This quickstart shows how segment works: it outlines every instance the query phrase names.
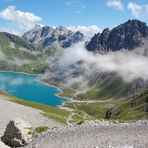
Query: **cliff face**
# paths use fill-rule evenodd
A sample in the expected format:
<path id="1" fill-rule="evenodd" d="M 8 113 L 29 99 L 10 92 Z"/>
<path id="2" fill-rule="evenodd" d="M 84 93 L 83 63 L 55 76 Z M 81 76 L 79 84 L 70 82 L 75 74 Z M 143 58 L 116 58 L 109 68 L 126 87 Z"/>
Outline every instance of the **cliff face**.
<path id="1" fill-rule="evenodd" d="M 91 40 L 90 42 L 86 43 L 86 47 L 88 51 L 98 52 L 101 53 L 105 53 L 109 51 L 115 51 L 123 49 L 129 50 L 133 50 L 133 49 L 141 46 L 145 43 L 142 41 L 148 37 L 148 28 L 146 24 L 146 23 L 136 20 L 129 20 L 129 21 L 116 27 L 111 30 L 107 29 L 109 28 L 103 30 L 103 32 L 101 33 L 96 34 Z"/>

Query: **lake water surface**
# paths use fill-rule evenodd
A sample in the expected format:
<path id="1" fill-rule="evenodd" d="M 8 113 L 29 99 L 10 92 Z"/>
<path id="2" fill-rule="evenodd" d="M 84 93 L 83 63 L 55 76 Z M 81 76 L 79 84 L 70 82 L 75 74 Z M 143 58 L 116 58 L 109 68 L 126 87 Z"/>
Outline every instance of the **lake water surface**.
<path id="1" fill-rule="evenodd" d="M 58 89 L 48 85 L 42 83 L 37 75 L 29 75 L 20 73 L 8 72 L 0 72 L 0 89 L 12 95 L 21 99 L 29 101 L 36 102 L 52 106 L 55 106 L 60 105 L 64 102 L 68 101 L 69 100 L 56 96 L 55 94 L 59 93 L 59 91 Z"/>

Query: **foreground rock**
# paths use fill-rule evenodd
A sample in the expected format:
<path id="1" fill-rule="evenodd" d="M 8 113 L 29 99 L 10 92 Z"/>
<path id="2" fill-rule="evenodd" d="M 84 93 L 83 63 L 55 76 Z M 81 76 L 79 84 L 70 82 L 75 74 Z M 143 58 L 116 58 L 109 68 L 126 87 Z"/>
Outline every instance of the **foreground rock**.
<path id="1" fill-rule="evenodd" d="M 20 119 L 15 119 L 17 120 L 11 121 L 9 122 L 7 126 L 6 130 L 4 134 L 1 138 L 2 142 L 3 142 L 7 145 L 11 147 L 18 147 L 23 146 L 30 142 L 33 139 L 34 135 L 34 131 L 33 131 L 31 126 L 27 123 L 26 123 Z"/>
<path id="2" fill-rule="evenodd" d="M 103 121 L 90 121 L 92 122 L 85 123 L 81 125 L 77 125 L 71 126 L 66 127 L 53 130 L 50 131 L 38 137 L 36 140 L 32 142 L 27 146 L 24 148 L 107 148 L 111 147 L 116 148 L 148 148 L 148 121 L 140 121 L 129 123 L 124 123 L 114 122 L 114 123 Z"/>
<path id="3" fill-rule="evenodd" d="M 7 100 L 7 97 L 0 95 L 0 137 L 3 136 L 5 129 L 9 121 L 11 121 L 17 118 L 21 118 L 23 121 L 27 121 L 28 122 L 32 125 L 34 129 L 37 127 L 46 126 L 50 128 L 61 126 L 62 125 L 58 123 L 52 120 L 52 119 L 50 120 L 42 115 L 44 113 L 40 110 L 39 110 L 29 107 L 25 106 L 15 103 L 12 102 Z"/>

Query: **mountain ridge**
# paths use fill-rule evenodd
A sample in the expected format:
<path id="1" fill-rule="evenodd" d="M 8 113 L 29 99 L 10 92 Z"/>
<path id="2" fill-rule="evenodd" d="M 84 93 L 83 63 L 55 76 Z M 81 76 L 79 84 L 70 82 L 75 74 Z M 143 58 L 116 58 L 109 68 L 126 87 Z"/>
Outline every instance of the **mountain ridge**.
<path id="1" fill-rule="evenodd" d="M 36 47 L 32 44 L 28 42 L 22 38 L 16 35 L 14 35 L 10 33 L 4 32 L 0 32 L 0 70 L 11 71 L 23 72 L 32 73 L 38 73 L 42 72 L 46 68 L 46 64 L 43 58 L 42 57 L 42 53 L 40 53 L 36 51 L 37 47 Z"/>
<path id="2" fill-rule="evenodd" d="M 128 21 L 122 24 L 121 24 L 114 28 L 110 30 L 109 28 L 104 29 L 102 33 L 95 34 L 92 38 L 91 41 L 86 43 L 86 47 L 88 51 L 103 53 L 106 53 L 110 51 L 117 51 L 123 49 L 129 50 L 133 50 L 135 48 L 140 47 L 144 44 L 143 39 L 147 39 L 148 35 L 148 29 L 147 24 L 138 20 L 128 20 Z"/>
<path id="3" fill-rule="evenodd" d="M 23 38 L 32 43 L 43 45 L 44 48 L 62 48 L 67 48 L 76 43 L 83 41 L 84 37 L 84 36 L 81 32 L 77 31 L 78 32 L 72 32 L 72 31 L 67 29 L 66 27 L 62 26 L 58 26 L 55 28 L 48 26 L 44 26 L 42 27 L 38 25 L 36 27 L 31 30 L 23 34 L 22 38 Z"/>

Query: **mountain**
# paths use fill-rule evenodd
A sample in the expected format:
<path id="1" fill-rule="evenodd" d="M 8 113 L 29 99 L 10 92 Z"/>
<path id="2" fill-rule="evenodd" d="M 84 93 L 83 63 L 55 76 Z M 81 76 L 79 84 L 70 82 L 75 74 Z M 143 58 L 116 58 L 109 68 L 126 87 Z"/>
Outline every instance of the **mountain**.
<path id="1" fill-rule="evenodd" d="M 43 71 L 46 66 L 46 65 L 42 57 L 42 53 L 40 53 L 36 51 L 36 47 L 32 44 L 28 42 L 22 38 L 18 36 L 8 33 L 4 32 L 0 32 L 0 70 L 15 71 L 25 72 L 32 73 L 38 73 Z"/>
<path id="2" fill-rule="evenodd" d="M 83 40 L 84 39 L 84 35 L 78 31 L 77 32 L 73 32 L 70 30 L 69 30 L 63 26 L 59 26 L 54 29 L 53 27 L 46 26 L 42 27 L 38 25 L 36 25 L 35 28 L 23 34 L 25 35 L 21 36 L 28 41 L 32 43 L 43 45 L 43 47 L 48 48 L 46 47 L 55 48 L 65 48 L 69 47 L 74 44 Z"/>
<path id="3" fill-rule="evenodd" d="M 102 33 L 95 34 L 92 38 L 90 42 L 86 43 L 86 47 L 88 51 L 98 52 L 101 53 L 105 53 L 109 51 L 115 51 L 123 49 L 130 50 L 132 50 L 138 47 L 140 47 L 144 45 L 144 40 L 147 40 L 148 36 L 148 29 L 147 24 L 138 20 L 129 20 L 127 22 L 116 27 L 111 30 L 107 29 L 104 29 Z"/>
<path id="4" fill-rule="evenodd" d="M 138 94 L 143 88 L 148 87 L 148 81 L 145 81 L 141 78 L 133 80 L 128 83 L 123 80 L 116 72 L 106 72 L 100 71 L 94 67 L 96 65 L 86 65 L 90 63 L 83 61 L 79 61 L 75 64 L 73 64 L 66 68 L 64 68 L 58 63 L 58 59 L 62 58 L 63 54 L 63 50 L 57 49 L 54 54 L 54 48 L 52 52 L 48 50 L 37 50 L 44 47 L 48 49 L 49 47 L 55 47 L 66 48 L 65 43 L 68 39 L 69 41 L 72 36 L 76 36 L 81 33 L 78 32 L 74 33 L 64 27 L 60 26 L 54 29 L 54 28 L 46 26 L 42 27 L 37 25 L 34 29 L 24 34 L 22 38 L 8 33 L 0 33 L 0 54 L 1 58 L 0 63 L 0 70 L 7 70 L 20 71 L 32 73 L 41 73 L 45 71 L 50 74 L 49 75 L 46 81 L 55 85 L 59 86 L 63 91 L 64 95 L 72 97 L 82 100 L 95 100 L 113 98 L 126 98 L 130 96 Z M 124 48 L 128 50 L 134 50 L 140 46 L 144 46 L 144 45 L 147 40 L 148 33 L 146 24 L 137 20 L 130 20 L 116 27 L 110 31 L 106 29 L 100 34 L 98 36 L 96 44 L 92 45 L 98 47 L 97 42 L 100 42 L 101 49 L 91 50 L 87 48 L 89 51 L 105 53 L 110 50 L 114 52 L 118 51 L 117 49 L 119 42 L 114 47 L 114 40 L 118 39 L 118 36 L 123 36 L 124 33 L 124 38 L 131 37 L 128 44 L 127 42 L 123 42 L 123 47 L 118 49 L 120 50 Z M 87 47 L 90 45 L 97 35 L 95 35 L 92 39 L 87 45 Z M 49 42 L 45 42 L 52 38 L 56 38 L 57 39 Z M 76 38 L 71 44 L 75 42 L 80 42 Z M 133 42 L 134 39 L 142 42 Z M 66 40 L 61 38 L 65 36 Z M 148 49 L 147 47 L 145 44 L 145 49 Z M 128 34 L 132 34 L 129 37 Z M 37 46 L 38 42 L 40 46 Z M 79 35 L 82 36 L 79 39 L 84 36 Z M 47 76 L 45 72 L 46 78 Z M 139 38 L 136 37 L 139 36 Z"/>
<path id="5" fill-rule="evenodd" d="M 64 27 L 60 26 L 54 29 L 54 28 L 46 26 L 42 27 L 37 25 L 33 30 L 27 32 L 21 37 L 9 33 L 1 32 L 0 35 L 0 70 L 33 73 L 42 73 L 41 78 L 48 83 L 52 84 L 59 87 L 62 91 L 60 95 L 78 99 L 79 100 L 85 100 L 76 106 L 79 110 L 79 107 L 92 116 L 91 113 L 98 117 L 98 115 L 105 117 L 105 113 L 108 111 L 113 113 L 111 118 L 126 118 L 127 111 L 131 111 L 130 119 L 134 119 L 133 115 L 137 113 L 136 118 L 141 118 L 147 115 L 147 97 L 148 91 L 143 92 L 145 96 L 140 96 L 144 88 L 148 88 L 148 81 L 146 81 L 141 78 L 128 82 L 125 82 L 119 74 L 115 72 L 106 71 L 102 71 L 96 68 L 94 63 L 89 64 L 88 60 L 77 61 L 77 63 L 73 63 L 67 67 L 62 67 L 64 62 L 61 64 L 58 63 L 58 59 L 63 58 L 63 53 L 68 52 L 65 50 L 59 50 L 61 49 L 69 47 L 73 44 L 83 40 L 84 35 L 79 32 L 74 33 Z M 129 21 L 116 27 L 112 30 L 106 29 L 101 33 L 99 33 L 92 38 L 91 41 L 86 44 L 87 50 L 94 52 L 94 54 L 87 52 L 93 55 L 97 55 L 98 52 L 104 54 L 107 52 L 111 51 L 115 52 L 124 49 L 129 50 L 128 53 L 139 48 L 140 52 L 142 46 L 146 51 L 148 48 L 148 44 L 147 40 L 148 34 L 148 28 L 145 23 L 141 22 L 137 20 L 129 20 Z M 41 50 L 47 48 L 45 49 L 54 48 L 58 50 L 54 53 L 59 56 L 56 56 L 50 53 L 52 52 L 46 52 L 49 50 Z M 82 104 L 87 100 L 93 100 L 91 103 Z M 106 103 L 105 107 L 99 104 L 102 102 Z M 103 110 L 101 115 L 100 113 L 100 106 Z M 110 105 L 109 102 L 105 100 L 111 100 Z M 115 109 L 113 105 L 115 101 Z M 118 111 L 123 111 L 119 114 Z M 74 49 L 73 53 L 76 51 Z M 89 55 L 86 56 L 89 58 Z M 116 117 L 116 113 L 118 114 Z M 61 51 L 63 52 L 56 52 Z"/>
<path id="6" fill-rule="evenodd" d="M 0 32 L 0 45 L 2 49 L 2 47 L 5 48 L 5 45 L 8 44 L 9 46 L 9 43 L 13 43 L 15 47 L 25 48 L 27 50 L 35 50 L 35 47 L 30 43 L 25 41 L 25 40 L 18 36 L 5 32 Z"/>
<path id="7" fill-rule="evenodd" d="M 84 100 L 97 100 L 115 98 L 113 99 L 125 98 L 139 94 L 144 88 L 148 87 L 148 79 L 147 81 L 140 76 L 141 71 L 138 72 L 138 69 L 132 68 L 137 72 L 136 77 L 131 80 L 128 80 L 128 75 L 133 74 L 132 71 L 126 73 L 127 78 L 123 79 L 123 75 L 124 71 L 128 65 L 128 63 L 120 74 L 116 69 L 112 71 L 108 70 L 104 71 L 100 68 L 97 67 L 98 62 L 92 62 L 89 66 L 89 56 L 83 61 L 79 61 L 74 65 L 69 66 L 67 69 L 62 69 L 62 67 L 55 65 L 54 66 L 55 69 L 49 75 L 49 82 L 55 84 L 63 89 L 63 96 L 65 95 L 68 97 L 73 97 L 77 99 Z M 94 52 L 95 59 L 99 57 L 103 59 L 98 53 L 104 54 L 104 55 L 108 62 L 109 63 L 102 62 L 104 67 L 108 63 L 112 68 L 112 63 L 110 64 L 109 62 L 115 62 L 117 65 L 113 64 L 113 66 L 118 67 L 118 61 L 120 65 L 120 59 L 125 57 L 125 59 L 128 54 L 130 57 L 126 59 L 129 60 L 135 56 L 141 58 L 140 65 L 142 61 L 142 67 L 145 62 L 148 54 L 148 28 L 145 23 L 137 20 L 130 20 L 125 23 L 121 24 L 110 31 L 109 29 L 105 29 L 102 33 L 99 33 L 92 38 L 90 42 L 86 43 L 87 50 Z M 110 58 L 110 54 L 105 55 L 105 54 L 109 52 L 115 56 L 119 56 L 119 58 Z M 132 63 L 128 62 L 134 66 L 136 65 L 136 61 L 132 60 Z M 125 53 L 127 54 L 114 54 L 115 53 Z M 126 49 L 121 52 L 119 52 L 123 49 Z M 142 71 L 145 71 L 144 67 Z M 139 77 L 137 77 L 137 73 L 138 73 Z M 121 38 L 123 39 L 121 42 Z M 87 60 L 88 57 L 88 62 Z M 124 61 L 127 62 L 129 61 Z"/>

